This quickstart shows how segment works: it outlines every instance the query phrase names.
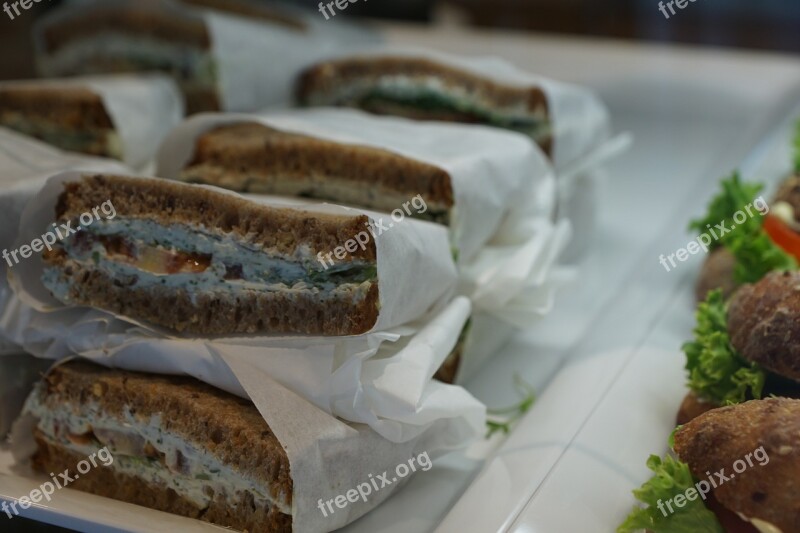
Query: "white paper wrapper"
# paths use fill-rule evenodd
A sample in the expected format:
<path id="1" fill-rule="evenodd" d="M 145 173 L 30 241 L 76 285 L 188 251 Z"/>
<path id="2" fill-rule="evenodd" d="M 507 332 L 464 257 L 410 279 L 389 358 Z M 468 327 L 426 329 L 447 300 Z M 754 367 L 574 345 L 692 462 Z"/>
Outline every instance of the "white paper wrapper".
<path id="1" fill-rule="evenodd" d="M 151 162 L 157 149 L 167 132 L 183 119 L 183 101 L 173 81 L 165 76 L 155 75 L 129 76 L 98 76 L 53 80 L 39 80 L 4 82 L 0 83 L 0 87 L 18 85 L 27 85 L 38 86 L 50 84 L 71 85 L 88 89 L 100 96 L 120 141 L 124 163 L 134 169 L 141 169 Z"/>
<path id="2" fill-rule="evenodd" d="M 453 296 L 457 279 L 456 269 L 449 251 L 446 229 L 434 224 L 411 219 L 390 226 L 389 220 L 381 222 L 387 230 L 373 237 L 377 250 L 380 308 L 378 319 L 371 331 L 382 331 L 417 319 L 436 308 L 440 308 Z M 55 206 L 66 182 L 80 180 L 81 172 L 66 172 L 51 177 L 43 188 L 26 207 L 22 217 L 16 248 L 37 239 L 54 221 Z M 40 253 L 26 259 L 26 268 L 21 271 L 11 271 L 9 278 L 16 293 L 26 304 L 45 312 L 63 307 L 40 282 L 44 266 Z M 297 208 L 308 211 L 347 215 L 360 215 L 366 212 L 326 204 L 322 205 L 306 205 Z M 288 203 L 265 197 L 249 197 L 262 204 L 286 207 Z M 211 188 L 223 194 L 240 197 L 233 192 Z M 382 215 L 369 215 L 372 221 L 379 221 Z M 170 335 L 165 331 L 160 331 L 162 335 Z M 156 326 L 151 331 L 159 331 Z"/>
<path id="3" fill-rule="evenodd" d="M 305 31 L 255 18 L 250 19 L 216 11 L 196 8 L 167 0 L 92 0 L 70 3 L 44 19 L 37 29 L 37 49 L 41 64 L 46 64 L 47 57 L 41 36 L 41 30 L 48 25 L 83 16 L 87 11 L 96 7 L 135 7 L 140 9 L 155 10 L 177 19 L 195 19 L 204 21 L 210 34 L 211 46 L 210 53 L 216 65 L 218 94 L 222 109 L 228 111 L 253 111 L 270 106 L 286 106 L 291 103 L 294 80 L 303 69 L 338 50 L 378 41 L 374 33 L 336 20 L 319 22 L 311 13 L 300 16 L 306 26 Z"/>
<path id="4" fill-rule="evenodd" d="M 459 125 L 433 123 L 427 124 L 397 118 L 375 117 L 358 111 L 335 109 L 321 109 L 266 113 L 254 115 L 208 114 L 192 117 L 174 130 L 164 142 L 157 161 L 157 175 L 175 180 L 193 156 L 197 138 L 215 127 L 245 122 L 257 122 L 282 131 L 302 134 L 345 144 L 382 148 L 412 159 L 430 164 L 445 170 L 451 177 L 455 203 L 454 214 L 450 229 L 452 244 L 459 250 L 459 261 L 470 261 L 497 233 L 520 193 L 532 188 L 538 192 L 542 206 L 540 216 L 547 218 L 554 209 L 554 178 L 552 170 L 543 154 L 524 137 L 494 129 L 481 127 L 465 128 Z M 413 191 L 408 196 L 409 201 L 420 192 Z"/>
<path id="5" fill-rule="evenodd" d="M 127 173 L 132 172 L 118 162 L 104 159 L 62 152 L 48 145 L 0 127 L 0 250 L 13 250 L 22 213 L 26 205 L 40 190 L 49 176 L 56 172 L 69 169 L 80 169 Z M 9 266 L 8 261 L 0 257 L 0 313 L 5 312 L 13 295 L 7 281 Z M 0 334 L 0 355 L 19 353 L 19 348 Z M 15 312 L 26 313 L 26 309 L 17 307 Z M 21 263 L 10 268 L 25 268 L 25 264 Z"/>

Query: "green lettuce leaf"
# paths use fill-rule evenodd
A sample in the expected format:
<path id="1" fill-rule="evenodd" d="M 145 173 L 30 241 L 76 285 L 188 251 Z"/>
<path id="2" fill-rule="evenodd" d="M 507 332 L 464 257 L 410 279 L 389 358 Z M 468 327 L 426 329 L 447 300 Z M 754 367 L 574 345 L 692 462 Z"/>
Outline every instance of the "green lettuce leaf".
<path id="1" fill-rule="evenodd" d="M 689 229 L 701 233 L 707 233 L 724 221 L 727 229 L 736 224 L 733 220 L 734 215 L 755 200 L 763 188 L 763 184 L 742 182 L 739 173 L 735 172 L 730 179 L 721 181 L 722 191 L 712 199 L 705 216 L 690 222 Z M 742 225 L 737 227 L 736 233 L 741 229 L 747 231 L 760 230 L 763 224 L 761 215 L 754 211 L 754 217 L 750 218 Z M 726 237 L 731 235 L 735 232 L 730 232 L 719 240 L 712 243 L 711 248 L 713 249 L 723 244 Z"/>
<path id="2" fill-rule="evenodd" d="M 720 233 L 718 226 L 731 230 L 712 242 L 709 248 L 713 250 L 722 245 L 734 254 L 736 261 L 734 275 L 735 281 L 740 284 L 757 282 L 770 272 L 776 270 L 795 270 L 798 266 L 796 260 L 773 242 L 763 229 L 764 216 L 758 210 L 751 208 L 743 224 L 737 224 L 733 218 L 738 211 L 747 212 L 745 208 L 753 203 L 763 188 L 763 184 L 742 182 L 738 173 L 734 173 L 729 179 L 721 182 L 722 191 L 710 202 L 707 214 L 702 218 L 694 220 L 690 223 L 690 229 L 713 236 L 712 231 Z"/>
<path id="3" fill-rule="evenodd" d="M 628 517 L 617 529 L 617 533 L 632 533 L 646 529 L 655 533 L 725 533 L 713 512 L 707 509 L 703 500 L 699 497 L 692 501 L 687 500 L 683 507 L 672 506 L 674 512 L 670 513 L 666 503 L 671 501 L 677 494 L 684 494 L 690 488 L 695 486 L 695 481 L 687 465 L 669 456 L 662 459 L 654 455 L 649 458 L 647 467 L 654 472 L 654 476 L 640 488 L 633 491 L 634 496 L 647 507 L 635 507 Z"/>
<path id="4" fill-rule="evenodd" d="M 687 358 L 688 385 L 698 396 L 721 405 L 740 403 L 750 398 L 761 399 L 766 373 L 761 367 L 744 359 L 731 345 L 727 329 L 727 312 L 721 290 L 709 292 L 707 300 L 699 305 L 696 315 L 697 323 L 694 333 L 695 339 L 682 346 Z"/>
<path id="5" fill-rule="evenodd" d="M 796 270 L 798 266 L 796 260 L 775 244 L 767 234 L 761 229 L 754 232 L 739 232 L 738 230 L 725 237 L 724 244 L 733 254 L 737 260 L 734 271 L 734 279 L 739 284 L 754 283 L 760 280 L 769 273 L 776 270 Z"/>

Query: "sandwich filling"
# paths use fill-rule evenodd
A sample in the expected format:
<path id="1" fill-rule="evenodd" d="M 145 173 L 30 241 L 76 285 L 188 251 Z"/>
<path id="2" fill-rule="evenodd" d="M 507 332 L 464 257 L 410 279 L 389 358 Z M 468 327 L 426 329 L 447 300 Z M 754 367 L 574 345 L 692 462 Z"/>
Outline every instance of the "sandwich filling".
<path id="1" fill-rule="evenodd" d="M 262 168 L 254 168 L 243 162 L 236 167 L 226 167 L 213 160 L 193 165 L 181 171 L 180 178 L 183 182 L 213 185 L 236 191 L 249 193 L 312 198 L 389 212 L 409 201 L 409 193 L 381 185 L 365 186 L 365 182 L 319 172 L 307 172 L 297 176 L 289 170 Z M 415 213 L 414 217 L 446 225 L 450 224 L 452 208 L 443 202 L 426 201 L 427 208 L 424 213 Z"/>
<path id="2" fill-rule="evenodd" d="M 107 273 L 111 278 L 128 287 L 147 288 L 186 289 L 194 297 L 201 293 L 218 293 L 226 295 L 239 292 L 306 291 L 323 294 L 349 293 L 357 301 L 365 297 L 371 285 L 377 278 L 376 263 L 360 260 L 341 262 L 325 270 L 308 247 L 298 247 L 293 256 L 277 253 L 247 242 L 230 234 L 222 234 L 196 224 L 173 224 L 166 226 L 150 220 L 134 218 L 117 218 L 97 222 L 61 242 L 67 262 Z M 69 302 L 72 282 L 63 275 L 63 267 L 49 266 L 43 274 L 43 283 L 60 301 Z"/>
<path id="3" fill-rule="evenodd" d="M 46 142 L 63 150 L 122 159 L 123 155 L 122 141 L 113 129 L 103 128 L 81 128 L 77 129 L 62 125 L 58 121 L 45 116 L 38 116 L 7 109 L 0 111 L 0 125 Z"/>
<path id="4" fill-rule="evenodd" d="M 214 86 L 217 77 L 214 60 L 208 51 L 185 44 L 176 44 L 161 39 L 140 35 L 132 35 L 109 32 L 102 32 L 97 34 L 68 42 L 46 57 L 41 58 L 41 67 L 44 72 L 59 75 L 66 75 L 104 73 L 111 69 L 115 71 L 157 71 L 170 73 L 184 84 L 189 83 L 199 86 Z"/>
<path id="5" fill-rule="evenodd" d="M 36 436 L 54 446 L 60 447 L 80 456 L 88 456 L 104 447 L 113 455 L 113 463 L 101 467 L 112 468 L 119 473 L 138 478 L 156 487 L 170 489 L 202 510 L 208 507 L 213 498 L 224 495 L 232 502 L 243 498 L 246 493 L 252 495 L 254 506 L 279 509 L 284 514 L 291 515 L 290 494 L 273 494 L 264 483 L 250 478 L 232 466 L 224 463 L 206 449 L 173 432 L 167 430 L 160 414 L 146 418 L 133 414 L 126 406 L 121 417 L 108 414 L 93 400 L 77 406 L 64 402 L 55 407 L 44 405 L 45 387 L 41 382 L 27 401 L 24 411 L 37 419 Z"/>
<path id="6" fill-rule="evenodd" d="M 313 92 L 308 99 L 309 105 L 341 105 L 355 107 L 379 114 L 407 115 L 413 118 L 427 118 L 485 124 L 522 133 L 536 139 L 543 139 L 552 135 L 552 126 L 544 109 L 532 112 L 523 98 L 514 105 L 498 106 L 463 87 L 445 84 L 442 80 L 434 76 L 416 77 L 393 75 L 372 79 L 356 80 L 338 85 L 336 89 L 328 92 Z"/>

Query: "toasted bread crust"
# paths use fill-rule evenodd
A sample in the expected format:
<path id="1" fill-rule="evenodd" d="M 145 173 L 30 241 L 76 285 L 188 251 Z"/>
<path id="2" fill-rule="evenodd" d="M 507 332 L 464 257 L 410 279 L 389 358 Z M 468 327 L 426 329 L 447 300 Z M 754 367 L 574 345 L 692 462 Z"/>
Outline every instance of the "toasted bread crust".
<path id="1" fill-rule="evenodd" d="M 0 117 L 6 112 L 17 112 L 33 117 L 45 118 L 63 127 L 79 129 L 102 128 L 112 129 L 114 126 L 100 96 L 86 87 L 77 86 L 73 83 L 58 84 L 33 82 L 0 87 Z"/>
<path id="2" fill-rule="evenodd" d="M 733 347 L 747 359 L 783 377 L 800 381 L 800 272 L 773 272 L 757 283 L 741 287 L 731 299 L 728 311 L 728 329 Z"/>
<path id="3" fill-rule="evenodd" d="M 301 102 L 307 102 L 310 95 L 314 92 L 325 92 L 340 84 L 363 78 L 376 78 L 389 75 L 401 75 L 413 77 L 433 75 L 442 80 L 445 85 L 457 86 L 482 95 L 498 106 L 506 106 L 524 102 L 530 111 L 542 110 L 547 116 L 548 102 L 545 94 L 538 86 L 526 89 L 503 85 L 477 75 L 427 59 L 395 57 L 383 57 L 379 58 L 354 58 L 325 62 L 314 66 L 307 70 L 300 76 L 297 86 L 297 96 Z"/>
<path id="4" fill-rule="evenodd" d="M 111 32 L 137 34 L 205 49 L 211 47 L 211 37 L 202 19 L 194 17 L 176 17 L 174 13 L 170 12 L 134 7 L 127 8 L 103 6 L 87 10 L 81 10 L 80 16 L 72 17 L 65 21 L 47 26 L 43 33 L 46 51 L 51 53 L 73 40 L 100 33 Z"/>
<path id="5" fill-rule="evenodd" d="M 197 444 L 216 456 L 224 463 L 269 487 L 273 498 L 288 498 L 287 504 L 291 504 L 292 484 L 288 459 L 284 449 L 252 403 L 190 378 L 146 374 L 108 369 L 81 361 L 73 361 L 57 367 L 45 378 L 46 390 L 43 404 L 52 407 L 71 405 L 78 409 L 90 401 L 98 403 L 107 415 L 121 418 L 126 410 L 145 420 L 162 413 L 165 429 Z M 283 514 L 274 506 L 270 508 L 255 508 L 245 493 L 237 501 L 225 500 L 218 494 L 206 509 L 201 509 L 172 490 L 150 485 L 139 478 L 115 472 L 113 467 L 99 466 L 69 486 L 85 491 L 242 530 L 259 531 L 291 531 L 291 517 Z M 85 458 L 37 436 L 39 448 L 33 459 L 34 467 L 45 473 L 68 470 L 73 473 L 77 463 Z"/>
<path id="6" fill-rule="evenodd" d="M 800 401 L 783 398 L 770 398 L 712 410 L 683 426 L 675 433 L 675 450 L 681 460 L 687 463 L 697 479 L 708 479 L 708 474 L 723 471 L 730 479 L 713 490 L 718 501 L 727 508 L 748 518 L 757 518 L 774 525 L 784 532 L 800 531 L 800 506 L 797 501 L 800 476 Z M 754 452 L 763 446 L 769 462 L 754 457 Z M 746 464 L 748 453 L 753 465 Z M 736 461 L 746 462 L 743 470 L 741 464 Z"/>
<path id="7" fill-rule="evenodd" d="M 98 174 L 85 176 L 81 180 L 67 183 L 56 207 L 56 217 L 60 220 L 73 219 L 111 199 L 118 217 L 145 218 L 164 225 L 179 223 L 189 224 L 200 223 L 221 232 L 234 234 L 251 243 L 289 255 L 295 251 L 299 243 L 309 246 L 314 254 L 331 252 L 366 229 L 369 218 L 363 215 L 336 215 L 267 206 L 213 189 L 164 180 L 146 179 Z M 361 246 L 347 256 L 346 260 L 361 259 L 375 262 L 377 254 L 374 238 L 362 250 Z"/>
<path id="8" fill-rule="evenodd" d="M 421 194 L 427 203 L 444 205 L 447 209 L 454 205 L 451 176 L 444 169 L 377 148 L 340 143 L 277 130 L 258 123 L 240 123 L 216 128 L 197 138 L 193 160 L 184 169 L 185 176 L 206 175 L 200 167 L 212 167 L 223 173 L 236 173 L 265 176 L 258 185 L 269 188 L 269 177 L 276 181 L 285 180 L 306 181 L 309 176 L 319 176 L 321 180 L 339 179 L 353 182 L 353 186 L 392 190 L 409 198 Z M 375 201 L 379 202 L 381 195 L 375 194 Z M 368 207 L 381 207 L 372 202 Z"/>

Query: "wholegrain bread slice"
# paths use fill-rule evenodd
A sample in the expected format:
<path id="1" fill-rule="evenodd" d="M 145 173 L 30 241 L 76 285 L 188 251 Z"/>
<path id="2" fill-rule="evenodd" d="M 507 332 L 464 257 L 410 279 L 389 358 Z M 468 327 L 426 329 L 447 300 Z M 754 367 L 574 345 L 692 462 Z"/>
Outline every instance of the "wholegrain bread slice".
<path id="1" fill-rule="evenodd" d="M 369 112 L 392 115 L 421 120 L 434 120 L 469 123 L 487 123 L 486 118 L 465 107 L 442 108 L 412 105 L 407 103 L 382 100 L 374 101 L 367 97 L 383 78 L 402 78 L 407 86 L 415 85 L 449 94 L 458 95 L 474 103 L 478 103 L 490 110 L 509 110 L 520 111 L 543 122 L 549 122 L 549 109 L 547 97 L 542 88 L 534 86 L 525 88 L 508 85 L 460 68 L 426 58 L 393 56 L 353 57 L 323 62 L 309 68 L 299 76 L 296 85 L 296 98 L 303 105 L 335 105 L 357 107 Z M 552 150 L 552 132 L 548 132 L 535 139 L 549 155 Z"/>
<path id="2" fill-rule="evenodd" d="M 216 127 L 200 136 L 196 142 L 194 155 L 181 172 L 180 179 L 187 182 L 211 184 L 237 191 L 309 197 L 389 212 L 416 195 L 421 195 L 428 208 L 422 217 L 447 224 L 454 203 L 451 177 L 445 169 L 378 148 L 342 143 L 278 130 L 259 123 L 246 122 Z"/>
<path id="3" fill-rule="evenodd" d="M 122 246 L 100 240 L 104 249 L 80 256 L 81 240 L 94 231 L 105 231 L 100 220 L 78 235 L 65 240 L 44 256 L 46 267 L 43 280 L 55 297 L 68 304 L 92 306 L 182 332 L 204 335 L 251 333 L 283 333 L 321 335 L 353 335 L 367 332 L 376 324 L 379 312 L 379 289 L 375 272 L 377 251 L 374 239 L 353 251 L 336 265 L 346 273 L 329 276 L 315 257 L 328 253 L 364 232 L 370 218 L 363 215 L 340 215 L 264 205 L 213 189 L 163 180 L 92 174 L 78 181 L 67 182 L 56 206 L 56 220 L 73 221 L 108 201 L 116 208 L 114 220 L 125 228 L 138 224 L 162 232 L 147 242 L 122 228 L 102 235 L 127 239 Z M 143 267 L 139 257 L 152 255 L 153 248 L 178 259 L 198 250 L 179 249 L 164 243 L 186 234 L 197 241 L 232 242 L 237 251 L 232 260 L 215 249 L 201 253 L 207 266 L 192 270 L 159 271 Z M 263 257 L 283 261 L 296 271 L 301 267 L 308 275 L 279 282 L 260 282 L 243 274 L 251 263 Z M 205 286 L 202 275 L 215 275 L 217 267 L 227 270 Z M 127 265 L 121 270 L 109 268 L 122 260 Z M 115 255 L 120 248 L 125 250 L 121 260 Z M 327 276 L 317 284 L 318 276 Z"/>
<path id="4" fill-rule="evenodd" d="M 61 413 L 69 412 L 97 421 L 98 428 L 78 439 L 53 425 L 39 423 L 34 431 L 38 449 L 32 459 L 33 468 L 43 473 L 69 471 L 74 481 L 68 487 L 245 531 L 283 532 L 291 530 L 292 477 L 286 452 L 264 419 L 252 403 L 190 378 L 155 375 L 108 369 L 82 361 L 73 361 L 54 368 L 26 403 L 26 411 L 37 418 L 59 417 Z M 215 479 L 214 471 L 200 477 L 207 481 L 209 498 L 201 505 L 174 487 L 164 486 L 122 468 L 129 451 L 115 445 L 100 428 L 109 421 L 118 421 L 120 425 L 148 435 L 143 428 L 154 420 L 160 420 L 162 433 L 206 452 L 235 473 L 265 490 L 269 497 L 258 499 L 249 490 L 235 491 L 227 480 Z M 86 458 L 88 449 L 106 446 L 114 458 L 113 463 L 98 465 L 80 477 L 76 476 L 76 465 Z M 155 459 L 152 464 L 167 468 L 169 449 L 161 442 L 148 440 L 142 449 Z M 177 486 L 192 481 L 181 471 L 170 473 L 177 478 Z M 190 473 L 192 457 L 184 457 Z M 77 444 L 92 442 L 84 446 L 72 445 L 73 439 Z"/>

